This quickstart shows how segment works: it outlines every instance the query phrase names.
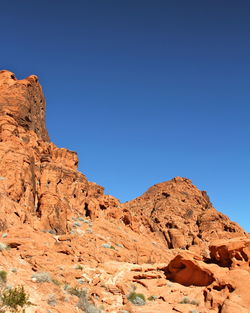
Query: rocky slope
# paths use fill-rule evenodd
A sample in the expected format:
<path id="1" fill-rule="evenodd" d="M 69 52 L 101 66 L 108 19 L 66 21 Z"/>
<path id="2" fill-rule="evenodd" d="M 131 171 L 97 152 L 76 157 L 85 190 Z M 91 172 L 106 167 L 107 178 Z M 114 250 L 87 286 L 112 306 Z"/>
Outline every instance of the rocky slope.
<path id="1" fill-rule="evenodd" d="M 77 171 L 78 159 L 76 153 L 63 148 L 58 148 L 50 141 L 45 124 L 45 100 L 37 77 L 33 75 L 23 80 L 17 80 L 14 74 L 8 71 L 0 71 L 0 237 L 0 270 L 8 272 L 8 280 L 0 282 L 4 289 L 8 283 L 13 286 L 23 285 L 35 306 L 28 307 L 25 312 L 77 312 L 96 313 L 100 312 L 127 313 L 181 312 L 186 313 L 220 313 L 249 312 L 250 300 L 247 288 L 250 284 L 250 239 L 241 227 L 214 209 L 206 193 L 197 189 L 189 179 L 177 177 L 169 181 L 155 185 L 137 199 L 122 204 L 114 197 L 104 194 L 104 188 L 88 181 L 84 175 Z"/>

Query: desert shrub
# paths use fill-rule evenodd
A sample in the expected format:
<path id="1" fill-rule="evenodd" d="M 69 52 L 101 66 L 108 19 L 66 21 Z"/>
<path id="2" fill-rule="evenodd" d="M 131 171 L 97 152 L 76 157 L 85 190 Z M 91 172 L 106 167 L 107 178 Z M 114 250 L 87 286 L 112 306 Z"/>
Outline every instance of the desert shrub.
<path id="1" fill-rule="evenodd" d="M 1 297 L 1 310 L 5 309 L 5 308 L 11 311 L 12 312 L 18 312 L 19 309 L 28 306 L 32 305 L 32 304 L 29 300 L 29 296 L 25 291 L 23 286 L 18 286 L 18 287 L 7 289 L 7 288 L 2 292 Z"/>
<path id="2" fill-rule="evenodd" d="M 56 296 L 53 294 L 49 294 L 48 297 L 47 302 L 49 305 L 54 307 L 54 305 L 55 307 L 57 303 Z"/>
<path id="3" fill-rule="evenodd" d="M 80 298 L 82 296 L 86 293 L 86 290 L 85 289 L 70 287 L 71 286 L 67 284 L 67 285 L 64 286 L 64 288 L 69 294 L 74 295 Z"/>
<path id="4" fill-rule="evenodd" d="M 3 270 L 1 270 L 0 273 L 0 283 L 6 283 L 7 279 L 7 272 Z"/>
<path id="5" fill-rule="evenodd" d="M 148 297 L 148 300 L 151 301 L 157 300 L 159 298 L 156 296 L 152 295 Z"/>
<path id="6" fill-rule="evenodd" d="M 103 248 L 111 248 L 112 245 L 108 243 L 105 243 L 101 245 Z"/>
<path id="7" fill-rule="evenodd" d="M 180 304 L 190 304 L 191 302 L 189 298 L 187 297 L 183 297 L 181 301 L 180 300 Z"/>
<path id="8" fill-rule="evenodd" d="M 57 234 L 55 230 L 53 229 L 49 229 L 47 232 L 53 235 L 56 235 Z"/>
<path id="9" fill-rule="evenodd" d="M 80 264 L 78 264 L 73 267 L 78 270 L 83 270 L 83 266 Z"/>
<path id="10" fill-rule="evenodd" d="M 68 285 L 66 285 L 64 289 L 66 289 L 69 294 L 77 296 L 79 299 L 77 306 L 78 308 L 86 313 L 102 313 L 102 310 L 98 308 L 93 304 L 89 303 L 86 289 L 77 288 L 73 288 Z"/>
<path id="11" fill-rule="evenodd" d="M 183 298 L 180 302 L 180 304 L 190 304 L 198 306 L 200 303 L 199 301 L 195 300 L 191 300 L 187 297 L 183 297 Z"/>
<path id="12" fill-rule="evenodd" d="M 146 302 L 145 297 L 143 294 L 137 293 L 133 291 L 133 292 L 130 293 L 127 297 L 129 301 L 135 305 L 142 306 L 140 305 L 145 305 Z"/>
<path id="13" fill-rule="evenodd" d="M 105 243 L 101 245 L 103 248 L 107 248 L 111 249 L 116 250 L 115 247 L 108 243 Z"/>
<path id="14" fill-rule="evenodd" d="M 4 244 L 6 243 L 1 243 L 0 241 L 0 251 L 2 251 L 8 249 L 8 245 Z"/>
<path id="15" fill-rule="evenodd" d="M 61 282 L 54 278 L 52 278 L 51 281 L 53 283 L 57 286 L 61 286 Z"/>
<path id="16" fill-rule="evenodd" d="M 94 305 L 90 303 L 89 304 L 87 293 L 87 291 L 83 289 L 80 289 L 79 292 L 79 296 L 78 294 L 79 301 L 77 305 L 79 309 L 80 309 L 86 313 L 101 313 L 102 311 Z"/>
<path id="17" fill-rule="evenodd" d="M 81 223 L 77 222 L 74 222 L 73 227 L 81 227 Z"/>
<path id="18" fill-rule="evenodd" d="M 89 223 L 89 221 L 84 219 L 83 217 L 78 217 L 78 220 L 84 222 L 85 223 Z"/>
<path id="19" fill-rule="evenodd" d="M 32 275 L 32 280 L 39 283 L 50 282 L 51 280 L 50 274 L 49 274 L 45 272 L 38 272 L 40 273 L 36 273 Z"/>

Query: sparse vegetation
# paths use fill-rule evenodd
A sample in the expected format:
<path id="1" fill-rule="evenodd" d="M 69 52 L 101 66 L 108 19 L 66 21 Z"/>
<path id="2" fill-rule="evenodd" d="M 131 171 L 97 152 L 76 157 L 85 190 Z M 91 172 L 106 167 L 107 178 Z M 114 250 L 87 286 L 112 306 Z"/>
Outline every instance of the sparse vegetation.
<path id="1" fill-rule="evenodd" d="M 102 311 L 102 310 L 98 308 L 93 304 L 89 303 L 88 299 L 87 292 L 86 290 L 81 290 L 80 296 L 77 297 L 79 297 L 79 301 L 77 305 L 79 309 L 80 309 L 86 313 L 101 313 Z"/>
<path id="2" fill-rule="evenodd" d="M 76 288 L 70 287 L 67 283 L 64 288 L 69 294 L 74 295 L 78 297 L 80 297 L 84 291 L 83 289 Z"/>
<path id="3" fill-rule="evenodd" d="M 73 267 L 78 270 L 83 270 L 83 266 L 79 264 L 78 264 Z"/>
<path id="4" fill-rule="evenodd" d="M 1 270 L 0 273 L 0 285 L 2 283 L 6 283 L 7 279 L 7 272 L 3 270 Z"/>
<path id="5" fill-rule="evenodd" d="M 198 306 L 200 303 L 199 301 L 195 300 L 190 300 L 189 297 L 183 297 L 183 298 L 180 302 L 180 304 L 190 304 Z"/>
<path id="6" fill-rule="evenodd" d="M 47 302 L 49 305 L 54 307 L 54 305 L 55 307 L 57 303 L 56 296 L 53 294 L 49 294 L 48 297 Z"/>
<path id="7" fill-rule="evenodd" d="M 4 289 L 0 297 L 1 297 L 1 301 L 0 312 L 4 313 L 7 310 L 14 313 L 19 312 L 24 312 L 25 307 L 32 305 L 33 305 L 29 300 L 29 296 L 25 291 L 23 286 L 18 286 L 18 287 L 7 289 L 9 288 Z"/>
<path id="8" fill-rule="evenodd" d="M 102 311 L 99 307 L 98 309 L 94 304 L 89 303 L 86 289 L 77 288 L 73 288 L 68 285 L 65 285 L 64 289 L 67 290 L 67 291 L 69 294 L 77 296 L 79 299 L 79 301 L 77 305 L 79 309 L 80 309 L 86 313 L 102 313 Z"/>
<path id="9" fill-rule="evenodd" d="M 53 235 L 56 235 L 56 231 L 53 229 L 49 229 L 47 232 Z"/>
<path id="10" fill-rule="evenodd" d="M 114 246 L 109 243 L 105 243 L 101 245 L 103 248 L 107 248 L 111 249 L 116 250 Z"/>
<path id="11" fill-rule="evenodd" d="M 181 301 L 180 300 L 180 304 L 190 304 L 191 303 L 191 299 L 190 301 L 189 297 L 183 297 Z"/>
<path id="12" fill-rule="evenodd" d="M 89 223 L 89 221 L 84 219 L 83 217 L 79 217 L 78 220 L 84 222 L 85 223 Z"/>
<path id="13" fill-rule="evenodd" d="M 46 282 L 50 282 L 52 281 L 50 275 L 48 273 L 44 272 L 38 272 L 40 273 L 36 273 L 32 275 L 32 280 L 35 282 L 42 283 Z"/>
<path id="14" fill-rule="evenodd" d="M 52 282 L 56 285 L 59 286 L 61 285 L 60 281 L 59 281 L 56 279 L 52 278 L 51 281 Z"/>
<path id="15" fill-rule="evenodd" d="M 150 298 L 149 296 L 147 300 L 152 301 L 156 300 L 159 298 L 157 296 L 151 295 Z"/>
<path id="16" fill-rule="evenodd" d="M 144 295 L 140 293 L 137 293 L 134 291 L 130 293 L 127 297 L 129 301 L 135 305 L 142 306 L 140 305 L 145 305 L 146 301 L 146 300 Z"/>
<path id="17" fill-rule="evenodd" d="M 81 227 L 81 223 L 77 222 L 74 222 L 73 227 Z"/>

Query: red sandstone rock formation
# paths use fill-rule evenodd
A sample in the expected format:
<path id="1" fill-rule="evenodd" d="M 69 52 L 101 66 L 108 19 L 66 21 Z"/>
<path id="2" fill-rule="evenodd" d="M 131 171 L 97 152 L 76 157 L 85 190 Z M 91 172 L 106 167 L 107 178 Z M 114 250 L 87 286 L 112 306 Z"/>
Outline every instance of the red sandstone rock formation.
<path id="1" fill-rule="evenodd" d="M 0 270 L 8 271 L 8 280 L 11 285 L 23 284 L 37 306 L 26 309 L 28 313 L 80 312 L 77 306 L 79 299 L 69 291 L 74 287 L 87 289 L 91 308 L 81 307 L 81 311 L 99 313 L 97 307 L 103 305 L 102 312 L 119 313 L 134 313 L 145 312 L 149 313 L 172 312 L 188 313 L 192 312 L 207 313 L 249 313 L 250 301 L 248 289 L 250 282 L 249 260 L 250 252 L 249 239 L 242 228 L 214 209 L 206 193 L 197 189 L 188 179 L 177 177 L 168 182 L 155 185 L 137 199 L 121 204 L 116 198 L 104 194 L 104 188 L 88 181 L 84 175 L 77 171 L 78 159 L 76 153 L 63 148 L 57 148 L 49 139 L 45 125 L 45 100 L 36 75 L 18 81 L 14 74 L 8 71 L 0 71 L 0 250 Z M 145 294 L 146 304 L 138 307 L 130 301 L 128 296 L 132 292 Z M 34 275 L 46 271 L 47 281 L 39 284 Z"/>
<path id="2" fill-rule="evenodd" d="M 143 227 L 151 232 L 161 234 L 164 238 L 169 249 L 176 248 L 195 249 L 195 246 L 203 246 L 203 243 L 208 243 L 212 240 L 225 238 L 224 239 L 242 236 L 245 236 L 244 230 L 234 222 L 230 221 L 228 217 L 214 209 L 205 191 L 201 191 L 196 188 L 189 179 L 177 177 L 170 181 L 154 185 L 140 197 L 136 199 L 124 204 L 125 211 L 124 216 L 125 223 L 130 224 L 136 231 L 138 221 Z"/>
<path id="3" fill-rule="evenodd" d="M 69 231 L 70 227 L 69 221 L 73 215 L 82 214 L 93 218 L 101 215 L 103 210 L 119 205 L 119 201 L 113 197 L 104 195 L 102 187 L 88 181 L 84 175 L 77 171 L 78 159 L 76 153 L 65 149 L 60 149 L 50 142 L 45 126 L 45 101 L 41 87 L 36 76 L 31 76 L 23 80 L 17 80 L 12 72 L 0 71 L 0 155 L 1 161 L 0 174 L 1 178 L 0 185 L 0 209 L 1 217 L 0 224 L 3 230 L 18 222 L 29 223 L 41 229 L 62 233 Z M 6 218 L 8 213 L 8 221 Z"/>

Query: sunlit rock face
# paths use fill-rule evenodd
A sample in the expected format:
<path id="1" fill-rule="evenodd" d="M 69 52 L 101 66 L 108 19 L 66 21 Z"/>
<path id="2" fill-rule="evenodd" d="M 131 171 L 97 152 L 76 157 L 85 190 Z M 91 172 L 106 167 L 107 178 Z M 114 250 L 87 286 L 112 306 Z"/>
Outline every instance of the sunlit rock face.
<path id="1" fill-rule="evenodd" d="M 227 239 L 240 236 L 245 236 L 244 230 L 237 224 L 233 222 L 226 216 L 215 209 L 205 191 L 201 191 L 196 187 L 192 183 L 188 178 L 177 177 L 172 180 L 155 185 L 150 188 L 141 196 L 123 205 L 129 211 L 123 215 L 127 215 L 126 222 L 130 224 L 135 230 L 140 228 L 146 232 L 160 233 L 165 240 L 166 246 L 170 249 L 178 248 L 185 249 L 190 249 L 197 252 L 197 249 L 202 250 L 204 254 L 208 253 L 207 247 L 209 242 L 216 239 Z"/>
<path id="2" fill-rule="evenodd" d="M 5 116 L 12 118 L 19 126 L 23 127 L 26 131 L 31 130 L 35 132 L 39 138 L 45 141 L 49 141 L 49 139 L 45 124 L 45 99 L 42 90 L 41 86 L 38 81 L 38 76 L 32 75 L 22 80 L 17 80 L 13 72 L 2 70 L 4 71 L 0 71 L 0 113 L 2 117 Z"/>
<path id="3" fill-rule="evenodd" d="M 195 187 L 189 179 L 180 177 L 152 186 L 141 196 L 122 205 L 115 197 L 104 194 L 104 188 L 87 180 L 85 176 L 77 170 L 78 162 L 77 154 L 64 148 L 59 148 L 50 142 L 45 123 L 45 99 L 37 77 L 33 75 L 23 80 L 17 80 L 14 74 L 8 71 L 0 71 L 0 270 L 8 271 L 8 285 L 24 285 L 28 291 L 35 306 L 30 308 L 29 312 L 46 313 L 52 310 L 59 312 L 79 312 L 77 297 L 71 294 L 69 286 L 82 290 L 88 290 L 89 302 L 85 299 L 83 311 L 100 312 L 99 307 L 104 307 L 103 312 L 110 313 L 124 312 L 139 313 L 146 312 L 157 313 L 162 312 L 249 313 L 250 304 L 249 290 L 250 280 L 250 239 L 241 227 L 214 208 L 207 194 Z M 142 306 L 136 305 L 128 299 L 135 291 L 145 296 Z M 34 277 L 38 277 L 41 272 L 52 279 L 38 285 Z M 57 301 L 50 301 L 48 295 L 53 296 Z"/>
<path id="4" fill-rule="evenodd" d="M 84 175 L 77 171 L 78 158 L 76 153 L 63 148 L 58 148 L 50 142 L 45 123 L 45 99 L 40 85 L 37 76 L 33 75 L 19 81 L 11 71 L 0 71 L 0 175 L 0 204 L 1 218 L 0 225 L 5 228 L 16 223 L 31 223 L 35 226 L 45 230 L 50 230 L 56 233 L 66 233 L 69 229 L 68 221 L 75 212 L 89 215 L 93 218 L 99 215 L 100 203 L 105 209 L 119 202 L 112 197 L 104 196 L 102 187 L 88 181 Z M 8 219 L 5 218 L 8 213 Z"/>

